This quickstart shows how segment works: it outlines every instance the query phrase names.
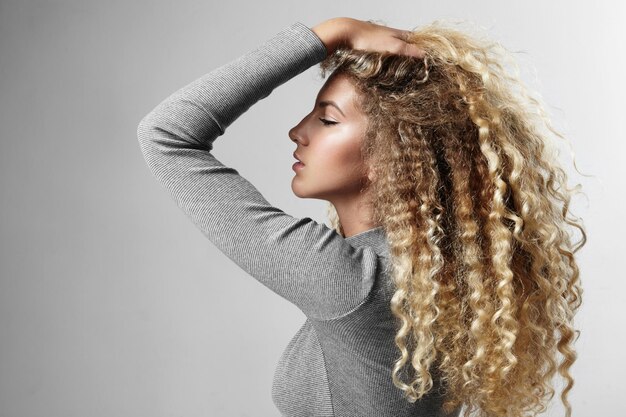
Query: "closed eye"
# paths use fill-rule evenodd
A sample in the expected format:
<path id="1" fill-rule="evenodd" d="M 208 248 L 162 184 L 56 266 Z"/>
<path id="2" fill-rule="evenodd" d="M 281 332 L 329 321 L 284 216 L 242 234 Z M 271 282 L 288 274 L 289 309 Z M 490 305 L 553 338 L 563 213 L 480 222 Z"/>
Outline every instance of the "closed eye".
<path id="1" fill-rule="evenodd" d="M 319 118 L 319 119 L 323 124 L 327 126 L 329 125 L 333 125 L 339 123 L 337 122 L 331 121 L 323 118 Z"/>

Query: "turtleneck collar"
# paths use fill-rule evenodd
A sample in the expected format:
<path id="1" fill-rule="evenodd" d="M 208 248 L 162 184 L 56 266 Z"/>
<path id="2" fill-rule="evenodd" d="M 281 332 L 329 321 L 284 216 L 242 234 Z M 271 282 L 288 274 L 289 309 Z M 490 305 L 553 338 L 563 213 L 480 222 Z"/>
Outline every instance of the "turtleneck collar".
<path id="1" fill-rule="evenodd" d="M 374 228 L 358 233 L 349 237 L 345 238 L 352 246 L 356 247 L 367 246 L 372 247 L 377 254 L 385 257 L 389 257 L 389 248 L 385 231 L 382 225 Z"/>

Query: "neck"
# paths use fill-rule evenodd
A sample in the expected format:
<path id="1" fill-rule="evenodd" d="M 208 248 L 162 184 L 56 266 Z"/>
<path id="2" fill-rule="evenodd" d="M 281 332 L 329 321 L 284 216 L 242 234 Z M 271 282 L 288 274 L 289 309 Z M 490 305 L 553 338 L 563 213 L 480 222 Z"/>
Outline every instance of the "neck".
<path id="1" fill-rule="evenodd" d="M 351 196 L 347 198 L 336 198 L 331 201 L 336 210 L 344 235 L 346 238 L 379 226 L 372 221 L 372 210 L 368 193 L 361 193 L 356 196 Z"/>

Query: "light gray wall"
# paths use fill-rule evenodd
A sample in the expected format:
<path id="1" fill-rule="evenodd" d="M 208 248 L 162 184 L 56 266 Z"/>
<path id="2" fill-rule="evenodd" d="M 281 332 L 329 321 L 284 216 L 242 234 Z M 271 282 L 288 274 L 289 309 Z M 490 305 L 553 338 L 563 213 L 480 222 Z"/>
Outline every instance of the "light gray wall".
<path id="1" fill-rule="evenodd" d="M 384 21 L 388 25 L 407 29 L 440 18 L 468 19 L 482 25 L 509 49 L 526 51 L 518 57 L 535 68 L 539 81 L 533 85 L 540 90 L 556 125 L 573 143 L 579 170 L 594 177 L 582 177 L 574 171 L 567 146 L 561 156 L 574 184 L 582 183 L 589 200 L 581 196 L 573 203 L 574 214 L 584 217 L 590 240 L 579 256 L 586 299 L 577 322 L 583 333 L 578 343 L 579 359 L 573 369 L 576 384 L 570 396 L 576 415 L 618 416 L 623 395 L 624 293 L 623 253 L 625 156 L 624 114 L 625 6 L 618 2 L 524 1 L 441 1 L 437 2 L 369 1 L 262 2 L 258 1 L 45 1 L 1 0 L 0 5 L 0 234 L 0 417 L 279 416 L 269 396 L 273 372 L 281 352 L 305 318 L 299 310 L 246 275 L 207 241 L 152 177 L 142 158 L 135 134 L 138 121 L 167 95 L 212 69 L 252 49 L 295 20 L 312 26 L 329 17 L 343 16 Z M 216 144 L 215 154 L 252 181 L 269 201 L 294 215 L 325 220 L 325 202 L 297 199 L 290 190 L 293 145 L 286 132 L 309 111 L 321 82 L 314 67 L 275 91 L 238 120 Z M 560 384 L 549 416 L 563 415 L 559 399 Z"/>

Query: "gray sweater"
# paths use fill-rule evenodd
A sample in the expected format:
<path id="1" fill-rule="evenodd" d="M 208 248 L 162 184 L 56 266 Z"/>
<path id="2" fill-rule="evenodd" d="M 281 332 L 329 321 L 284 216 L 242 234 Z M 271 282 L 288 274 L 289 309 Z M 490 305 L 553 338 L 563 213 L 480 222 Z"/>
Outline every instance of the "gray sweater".
<path id="1" fill-rule="evenodd" d="M 141 120 L 137 132 L 141 150 L 152 173 L 165 187 L 179 206 L 210 241 L 230 259 L 265 286 L 295 304 L 308 318 L 289 343 L 279 361 L 273 380 L 272 399 L 283 416 L 376 417 L 441 416 L 441 398 L 438 394 L 438 379 L 429 395 L 416 403 L 409 403 L 391 381 L 392 366 L 399 354 L 393 342 L 397 329 L 389 304 L 393 291 L 389 275 L 389 251 L 383 227 L 377 227 L 346 238 L 327 226 L 308 217 L 296 218 L 269 204 L 259 191 L 233 168 L 224 165 L 212 153 L 213 143 L 242 114 L 258 101 L 266 97 L 277 87 L 324 59 L 327 52 L 321 40 L 304 24 L 297 22 L 285 28 L 255 49 L 191 82 L 165 99 Z M 458 415 L 460 408 L 450 415 Z"/>

